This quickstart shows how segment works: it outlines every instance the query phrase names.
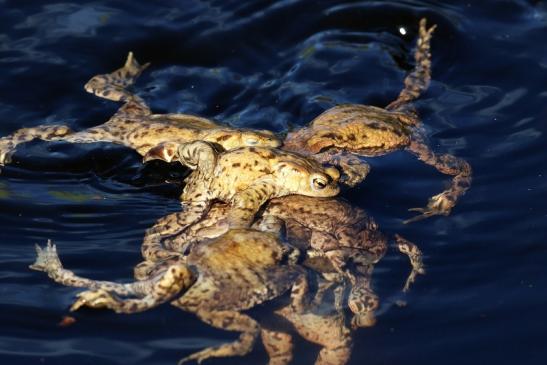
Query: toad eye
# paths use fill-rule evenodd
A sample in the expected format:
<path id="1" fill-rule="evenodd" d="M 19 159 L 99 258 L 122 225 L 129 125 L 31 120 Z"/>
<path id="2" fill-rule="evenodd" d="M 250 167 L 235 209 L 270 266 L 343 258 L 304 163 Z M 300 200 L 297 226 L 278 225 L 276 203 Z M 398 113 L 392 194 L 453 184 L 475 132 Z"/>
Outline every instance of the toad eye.
<path id="1" fill-rule="evenodd" d="M 326 187 L 328 183 L 326 179 L 319 177 L 317 177 L 313 179 L 313 185 L 315 188 L 320 190 L 325 188 Z"/>

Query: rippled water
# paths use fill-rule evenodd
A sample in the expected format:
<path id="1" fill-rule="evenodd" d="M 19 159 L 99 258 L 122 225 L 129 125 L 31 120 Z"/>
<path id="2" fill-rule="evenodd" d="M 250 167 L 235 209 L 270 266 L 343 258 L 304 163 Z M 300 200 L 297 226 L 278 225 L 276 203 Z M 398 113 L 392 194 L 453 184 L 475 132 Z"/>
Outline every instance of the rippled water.
<path id="1" fill-rule="evenodd" d="M 547 173 L 545 159 L 547 107 L 547 6 L 544 1 L 449 2 L 442 4 L 432 1 L 189 1 L 169 2 L 82 1 L 71 3 L 0 0 L 0 136 L 22 127 L 63 122 L 78 130 L 105 122 L 118 106 L 85 93 L 82 86 L 92 75 L 116 69 L 131 49 L 140 60 L 153 62 L 135 88 L 156 112 L 189 112 L 240 126 L 267 128 L 280 132 L 305 123 L 334 104 L 349 102 L 385 106 L 399 93 L 405 73 L 412 67 L 412 52 L 418 20 L 424 16 L 439 26 L 432 41 L 433 79 L 430 88 L 417 104 L 434 148 L 465 158 L 474 168 L 473 186 L 450 215 L 403 226 L 408 207 L 423 206 L 429 196 L 441 191 L 446 178 L 402 151 L 371 160 L 373 170 L 363 185 L 343 195 L 375 217 L 384 232 L 401 234 L 419 244 L 425 254 L 428 274 L 417 282 L 402 308 L 393 305 L 408 263 L 392 252 L 378 265 L 373 284 L 383 302 L 376 327 L 355 331 L 352 364 L 422 364 L 545 363 L 547 356 L 545 319 L 547 250 L 545 244 Z M 54 284 L 46 276 L 26 268 L 34 260 L 33 244 L 51 238 L 57 242 L 66 266 L 93 278 L 129 280 L 140 255 L 139 247 L 144 231 L 158 218 L 180 208 L 175 196 L 181 188 L 161 182 L 180 173 L 160 165 L 141 167 L 139 155 L 122 147 L 98 144 L 83 146 L 35 142 L 22 147 L 0 176 L 0 220 L 2 249 L 0 255 L 0 359 L 2 364 L 172 364 L 190 352 L 235 338 L 232 333 L 210 329 L 193 316 L 166 305 L 142 314 L 127 316 L 105 311 L 81 311 L 75 325 L 65 328 L 56 326 L 78 290 Z M 258 344 L 254 352 L 243 359 L 214 360 L 210 363 L 266 363 L 265 351 Z M 295 364 L 312 363 L 318 349 L 303 342 L 297 347 Z"/>

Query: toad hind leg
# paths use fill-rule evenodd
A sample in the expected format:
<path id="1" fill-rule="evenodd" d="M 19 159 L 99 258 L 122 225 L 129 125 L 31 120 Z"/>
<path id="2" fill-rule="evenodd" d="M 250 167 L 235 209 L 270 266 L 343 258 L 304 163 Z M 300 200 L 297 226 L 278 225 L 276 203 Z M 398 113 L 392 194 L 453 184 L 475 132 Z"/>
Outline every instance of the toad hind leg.
<path id="1" fill-rule="evenodd" d="M 34 264 L 29 267 L 34 270 L 46 272 L 51 279 L 60 284 L 75 287 L 80 287 L 92 289 L 79 293 L 78 298 L 71 308 L 71 312 L 83 306 L 98 308 L 110 308 L 119 313 L 130 313 L 142 311 L 167 301 L 182 290 L 189 287 L 195 279 L 193 273 L 185 266 L 181 264 L 171 265 L 162 273 L 148 280 L 134 282 L 125 284 L 106 281 L 93 280 L 77 276 L 72 271 L 64 269 L 57 254 L 56 246 L 49 241 L 47 246 L 43 248 L 36 246 L 37 258 Z M 135 296 L 139 299 L 121 299 L 116 296 Z"/>
<path id="2" fill-rule="evenodd" d="M 144 69 L 148 68 L 149 64 L 140 65 L 134 57 L 132 52 L 129 52 L 124 66 L 108 74 L 101 74 L 95 76 L 88 81 L 84 87 L 86 91 L 99 97 L 115 101 L 122 101 L 127 103 L 118 113 L 147 115 L 151 112 L 144 101 L 136 95 L 126 90 L 129 86 L 133 85 Z"/>
<path id="3" fill-rule="evenodd" d="M 424 219 L 436 215 L 448 215 L 456 204 L 457 200 L 469 189 L 472 178 L 472 170 L 470 165 L 465 161 L 454 156 L 447 154 L 438 155 L 431 151 L 427 145 L 419 140 L 414 140 L 407 148 L 407 150 L 417 156 L 418 159 L 434 167 L 441 173 L 454 176 L 449 187 L 441 193 L 430 198 L 425 208 L 413 208 L 409 210 L 422 213 L 403 222 L 409 223 Z"/>
<path id="4" fill-rule="evenodd" d="M 57 140 L 73 133 L 69 127 L 62 125 L 45 125 L 41 126 L 20 129 L 8 136 L 0 138 L 0 166 L 4 165 L 11 162 L 11 157 L 19 144 L 25 143 L 36 139 L 40 139 L 46 141 L 52 141 Z"/>
<path id="5" fill-rule="evenodd" d="M 430 42 L 433 32 L 436 28 L 436 24 L 427 29 L 426 18 L 421 18 L 419 25 L 419 37 L 417 41 L 415 55 L 415 67 L 411 73 L 407 75 L 404 81 L 404 88 L 400 93 L 396 100 L 390 103 L 386 108 L 387 110 L 400 111 L 409 103 L 417 98 L 428 88 L 431 77 L 431 65 Z"/>
<path id="6" fill-rule="evenodd" d="M 195 280 L 195 277 L 191 270 L 183 264 L 175 264 L 168 267 L 162 274 L 142 283 L 147 283 L 147 289 L 143 291 L 144 295 L 142 295 L 137 298 L 121 298 L 110 292 L 101 288 L 93 290 L 88 290 L 78 294 L 78 298 L 69 310 L 74 311 L 84 306 L 94 308 L 107 308 L 119 313 L 134 313 L 141 312 L 168 301 L 183 290 L 189 288 Z"/>
<path id="7" fill-rule="evenodd" d="M 47 245 L 43 248 L 37 245 L 35 246 L 37 256 L 35 262 L 29 266 L 30 269 L 44 272 L 57 283 L 67 286 L 83 288 L 103 289 L 114 292 L 120 295 L 138 295 L 140 287 L 135 287 L 130 284 L 125 284 L 103 281 L 97 281 L 77 276 L 72 271 L 64 269 L 62 264 L 58 256 L 56 246 L 49 239 Z"/>
<path id="8" fill-rule="evenodd" d="M 260 327 L 258 323 L 250 317 L 241 313 L 233 311 L 219 311 L 214 312 L 200 311 L 195 314 L 206 323 L 216 328 L 232 331 L 242 332 L 236 341 L 215 347 L 210 347 L 190 355 L 182 359 L 178 363 L 179 365 L 194 360 L 200 363 L 204 360 L 214 357 L 242 356 L 251 351 L 260 331 Z"/>

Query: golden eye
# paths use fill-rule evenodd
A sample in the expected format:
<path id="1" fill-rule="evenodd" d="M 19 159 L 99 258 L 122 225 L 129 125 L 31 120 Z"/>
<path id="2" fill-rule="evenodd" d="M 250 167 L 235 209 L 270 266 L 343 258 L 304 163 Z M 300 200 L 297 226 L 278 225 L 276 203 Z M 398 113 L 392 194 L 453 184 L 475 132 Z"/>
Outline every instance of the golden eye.
<path id="1" fill-rule="evenodd" d="M 314 187 L 320 190 L 325 188 L 326 187 L 328 183 L 325 179 L 317 177 L 313 179 L 313 183 Z"/>

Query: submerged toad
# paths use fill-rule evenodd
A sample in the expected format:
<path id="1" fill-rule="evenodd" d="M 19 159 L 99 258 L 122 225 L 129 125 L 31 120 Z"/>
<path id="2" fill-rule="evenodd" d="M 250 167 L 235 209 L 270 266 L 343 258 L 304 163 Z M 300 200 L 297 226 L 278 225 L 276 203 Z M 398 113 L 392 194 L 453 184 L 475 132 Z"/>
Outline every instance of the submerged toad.
<path id="1" fill-rule="evenodd" d="M 265 147 L 243 147 L 229 151 L 217 152 L 212 144 L 200 140 L 189 143 L 164 143 L 150 150 L 145 156 L 145 160 L 158 158 L 169 162 L 175 159 L 194 170 L 187 179 L 181 198 L 186 209 L 178 221 L 180 230 L 206 215 L 214 199 L 230 203 L 230 209 L 227 220 L 210 229 L 212 235 L 218 235 L 226 231 L 228 227 L 249 227 L 256 213 L 263 204 L 272 198 L 294 194 L 316 197 L 329 197 L 337 195 L 339 191 L 337 183 L 340 175 L 337 169 L 330 167 L 323 167 L 317 162 L 289 152 Z"/>
<path id="2" fill-rule="evenodd" d="M 83 306 L 94 308 L 107 308 L 120 313 L 132 313 L 145 311 L 167 301 L 184 310 L 195 314 L 204 322 L 219 329 L 240 332 L 239 338 L 231 343 L 205 349 L 182 359 L 179 363 L 194 360 L 200 362 L 207 358 L 243 355 L 250 351 L 261 329 L 257 321 L 240 312 L 266 301 L 278 297 L 291 288 L 291 312 L 303 312 L 307 283 L 304 272 L 294 262 L 298 256 L 297 252 L 280 243 L 274 234 L 249 229 L 241 230 L 231 230 L 222 236 L 196 246 L 185 259 L 158 270 L 145 280 L 124 284 L 113 282 L 91 280 L 77 276 L 71 271 L 64 269 L 57 255 L 56 248 L 50 241 L 44 249 L 37 246 L 37 258 L 31 269 L 45 272 L 56 282 L 64 285 L 91 289 L 79 294 L 77 300 L 71 307 L 72 312 Z"/>
<path id="3" fill-rule="evenodd" d="M 197 140 L 203 140 L 218 144 L 225 149 L 230 149 L 242 146 L 266 146 L 275 147 L 280 146 L 280 142 L 271 131 L 234 128 L 220 124 L 208 119 L 186 114 L 152 114 L 149 108 L 141 98 L 127 90 L 136 80 L 141 73 L 150 64 L 140 65 L 130 52 L 123 67 L 111 73 L 94 76 L 85 86 L 85 90 L 99 97 L 115 101 L 120 101 L 125 104 L 104 124 L 78 132 L 72 131 L 69 127 L 62 125 L 46 125 L 21 129 L 8 136 L 0 138 L 0 166 L 10 162 L 12 155 L 19 144 L 36 139 L 41 139 L 47 141 L 63 141 L 77 143 L 109 142 L 123 145 L 135 150 L 143 156 L 150 148 L 167 141 L 186 142 Z"/>
<path id="4" fill-rule="evenodd" d="M 437 155 L 426 144 L 420 121 L 409 104 L 421 94 L 429 85 L 431 72 L 430 41 L 435 26 L 427 28 L 425 18 L 420 23 L 415 59 L 415 68 L 405 79 L 405 87 L 400 93 L 397 99 L 384 108 L 357 104 L 341 105 L 333 107 L 317 117 L 307 126 L 289 133 L 284 142 L 283 149 L 312 156 L 318 160 L 340 166 L 347 178 L 346 183 L 352 186 L 363 180 L 369 170 L 368 164 L 360 161 L 356 156 L 376 156 L 403 149 L 415 155 L 422 161 L 434 167 L 442 173 L 454 176 L 449 188 L 437 195 L 431 197 L 425 208 L 413 208 L 419 215 L 406 221 L 410 222 L 436 215 L 448 215 L 458 199 L 469 187 L 471 180 L 471 168 L 467 162 L 449 154 Z"/>

